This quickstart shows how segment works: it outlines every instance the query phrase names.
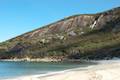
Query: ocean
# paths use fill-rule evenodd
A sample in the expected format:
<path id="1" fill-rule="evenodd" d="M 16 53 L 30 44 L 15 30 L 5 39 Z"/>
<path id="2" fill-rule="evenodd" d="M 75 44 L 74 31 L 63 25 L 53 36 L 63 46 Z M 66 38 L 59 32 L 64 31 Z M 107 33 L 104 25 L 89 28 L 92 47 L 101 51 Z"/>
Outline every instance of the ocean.
<path id="1" fill-rule="evenodd" d="M 89 65 L 87 64 L 86 64 L 75 62 L 27 62 L 19 61 L 21 62 L 4 61 L 0 61 L 0 80 L 18 77 L 32 75 L 42 74 L 46 74 L 52 72 L 60 71 L 70 69 L 80 67 L 84 67 Z"/>

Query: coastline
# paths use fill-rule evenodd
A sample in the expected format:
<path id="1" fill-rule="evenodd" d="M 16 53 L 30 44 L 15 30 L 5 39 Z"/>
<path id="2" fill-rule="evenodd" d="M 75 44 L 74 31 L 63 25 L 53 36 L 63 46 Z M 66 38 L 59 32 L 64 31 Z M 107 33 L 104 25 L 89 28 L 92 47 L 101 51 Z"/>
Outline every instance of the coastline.
<path id="1" fill-rule="evenodd" d="M 66 73 L 66 72 L 70 72 L 76 70 L 74 71 L 81 70 L 86 70 L 92 68 L 94 66 L 89 66 L 87 67 L 81 67 L 70 69 L 59 71 L 51 72 L 43 74 L 33 75 L 23 76 L 9 79 L 4 79 L 7 80 L 41 80 L 43 78 L 54 76 Z M 49 80 L 49 79 L 48 78 L 48 80 Z"/>
<path id="2" fill-rule="evenodd" d="M 120 68 L 120 60 L 113 60 L 113 63 L 112 61 L 111 63 L 112 59 L 111 61 L 110 59 L 110 63 L 108 60 L 105 64 L 105 61 L 98 61 L 99 64 L 98 65 L 94 65 L 82 68 L 81 67 L 79 68 L 70 69 L 62 71 L 54 72 L 45 74 L 31 75 L 19 77 L 12 79 L 5 79 L 8 80 L 81 80 L 79 79 L 84 80 L 120 80 L 119 75 L 120 77 L 120 72 L 119 74 Z"/>
<path id="3" fill-rule="evenodd" d="M 56 59 L 46 58 L 39 58 L 33 59 L 27 58 L 23 58 L 19 59 L 16 58 L 12 59 L 0 59 L 0 61 L 15 61 L 15 62 L 19 61 L 23 61 L 34 62 L 34 61 L 37 62 L 55 62 L 62 61 L 60 59 Z"/>
<path id="4" fill-rule="evenodd" d="M 86 63 L 90 62 L 93 62 L 93 60 L 89 60 L 79 59 L 60 59 L 46 58 L 35 58 L 37 59 L 24 58 L 19 59 L 15 58 L 16 59 L 0 59 L 0 61 L 12 61 L 17 62 L 21 61 L 34 62 L 88 62 Z"/>

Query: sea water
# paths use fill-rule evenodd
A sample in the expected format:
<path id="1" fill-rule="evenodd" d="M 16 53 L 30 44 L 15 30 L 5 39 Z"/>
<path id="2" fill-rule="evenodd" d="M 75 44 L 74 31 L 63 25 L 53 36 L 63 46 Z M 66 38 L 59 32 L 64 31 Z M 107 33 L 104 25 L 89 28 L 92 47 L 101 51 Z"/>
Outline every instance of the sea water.
<path id="1" fill-rule="evenodd" d="M 17 77 L 30 75 L 45 74 L 50 72 L 54 72 L 59 71 L 70 69 L 80 67 L 88 66 L 88 65 L 76 62 L 25 62 L 19 61 L 21 62 L 4 61 L 0 61 L 0 80 L 3 79 L 7 79 Z"/>

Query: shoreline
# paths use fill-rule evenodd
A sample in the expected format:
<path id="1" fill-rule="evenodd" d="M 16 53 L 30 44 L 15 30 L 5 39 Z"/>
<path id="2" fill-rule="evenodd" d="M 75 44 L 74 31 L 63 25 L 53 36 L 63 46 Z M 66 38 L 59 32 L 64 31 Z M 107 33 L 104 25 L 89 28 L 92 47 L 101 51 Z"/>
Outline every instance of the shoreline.
<path id="1" fill-rule="evenodd" d="M 45 58 L 39 58 L 33 59 L 27 58 L 24 58 L 20 59 L 0 59 L 0 61 L 8 61 L 13 62 L 11 61 L 18 62 L 22 61 L 25 62 L 94 62 L 92 60 L 88 60 L 80 59 L 59 59 Z"/>
<path id="2" fill-rule="evenodd" d="M 21 61 L 34 62 L 34 61 L 37 62 L 42 62 L 40 61 L 45 62 L 53 62 L 51 61 L 55 62 L 62 61 L 60 59 L 56 59 L 46 58 L 35 58 L 37 59 L 24 58 L 19 59 L 15 58 L 16 59 L 0 59 L 0 61 L 13 61 L 17 62 Z"/>
<path id="3" fill-rule="evenodd" d="M 0 59 L 0 61 L 14 61 L 18 62 L 21 61 L 34 62 L 63 62 L 61 61 L 65 62 L 63 61 L 70 62 L 97 62 L 101 61 L 99 62 L 104 61 L 109 61 L 112 60 L 110 61 L 116 60 L 114 61 L 119 60 L 120 60 L 120 58 L 115 57 L 111 59 L 107 60 L 106 59 L 98 60 L 94 60 L 90 59 L 92 60 L 88 59 L 87 60 L 85 59 L 72 59 L 62 58 L 64 59 L 51 58 L 46 57 L 44 58 L 31 58 L 28 57 L 24 58 L 20 58 L 6 59 Z"/>
<path id="4" fill-rule="evenodd" d="M 119 58 L 115 59 L 105 60 L 91 60 L 77 59 L 63 59 L 65 60 L 58 59 L 44 58 L 30 59 L 22 58 L 24 59 L 0 59 L 0 62 L 4 61 L 2 62 L 6 61 L 4 62 L 72 62 L 85 63 L 85 64 L 89 63 L 94 64 L 99 64 L 112 63 L 120 62 L 120 59 Z"/>
<path id="5" fill-rule="evenodd" d="M 92 66 L 85 67 L 81 67 L 69 69 L 60 71 L 50 72 L 44 74 L 30 75 L 18 77 L 13 78 L 9 79 L 4 79 L 7 80 L 41 80 L 41 78 L 43 78 L 57 75 L 64 74 L 64 73 L 76 70 L 86 70 L 92 68 L 94 66 L 90 65 Z"/>
<path id="6" fill-rule="evenodd" d="M 120 76 L 120 72 L 119 74 L 120 68 L 120 60 L 113 60 L 107 61 L 107 62 L 103 60 L 104 61 L 98 61 L 99 64 L 95 65 L 93 65 L 86 67 L 80 67 L 66 70 L 54 72 L 47 73 L 45 74 L 31 75 L 19 77 L 11 79 L 5 79 L 8 80 L 79 80 L 79 78 L 82 80 L 120 80 L 120 78 L 116 79 L 113 78 Z"/>

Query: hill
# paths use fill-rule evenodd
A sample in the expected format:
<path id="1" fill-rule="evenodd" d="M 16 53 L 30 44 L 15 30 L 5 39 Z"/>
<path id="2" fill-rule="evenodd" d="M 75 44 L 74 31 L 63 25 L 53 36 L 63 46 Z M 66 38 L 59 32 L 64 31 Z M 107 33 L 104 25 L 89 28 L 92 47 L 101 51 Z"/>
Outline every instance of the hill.
<path id="1" fill-rule="evenodd" d="M 107 11 L 95 14 L 88 14 L 74 15 L 63 19 L 54 23 L 44 26 L 40 28 L 21 35 L 1 43 L 0 44 L 0 59 L 10 59 L 19 58 L 17 59 L 29 57 L 30 58 L 44 58 L 46 57 L 58 59 L 110 59 L 114 57 L 120 57 L 120 7 L 119 7 Z"/>

